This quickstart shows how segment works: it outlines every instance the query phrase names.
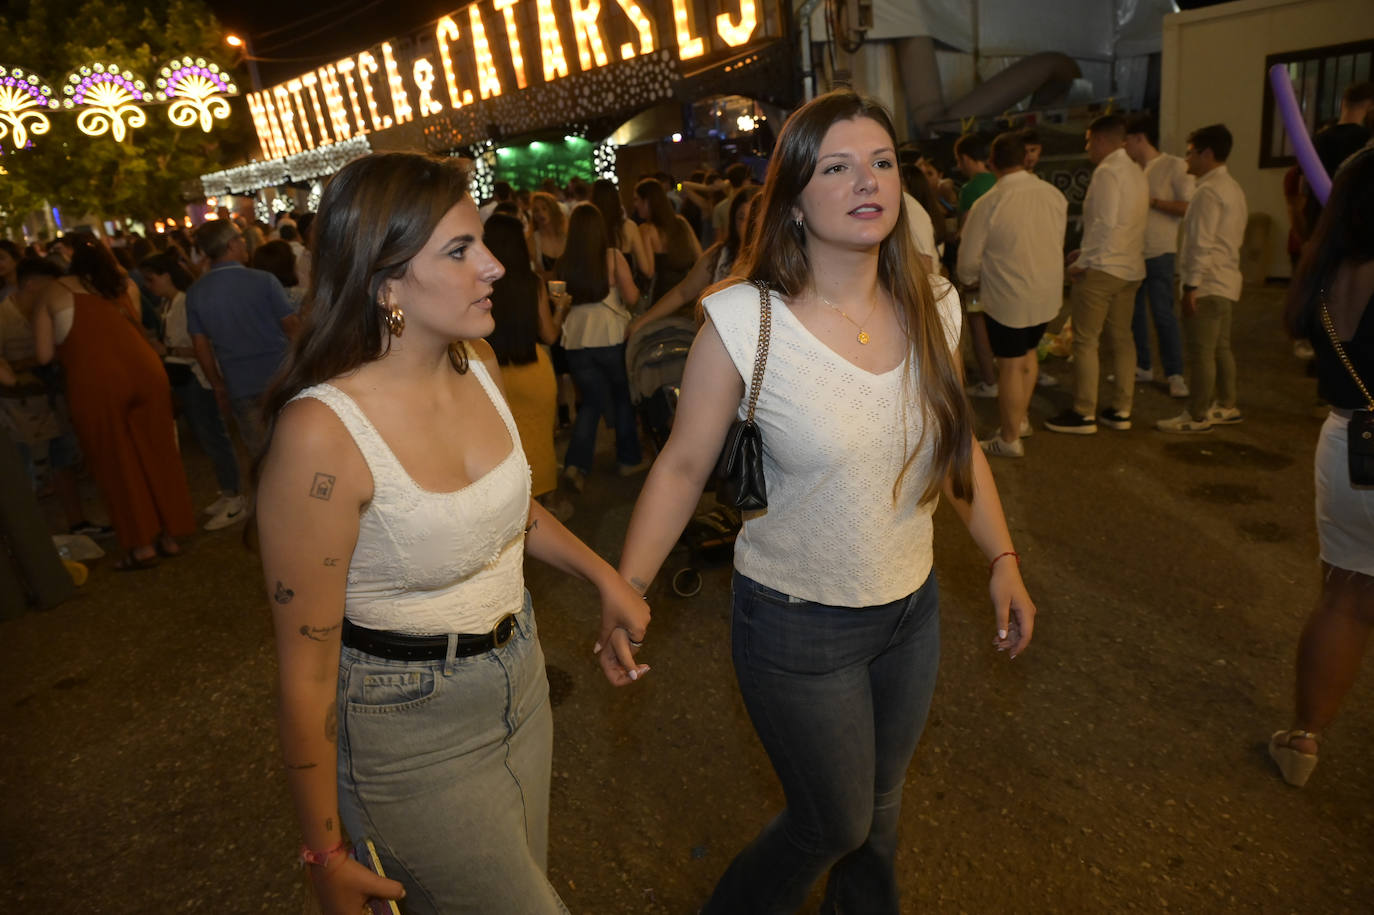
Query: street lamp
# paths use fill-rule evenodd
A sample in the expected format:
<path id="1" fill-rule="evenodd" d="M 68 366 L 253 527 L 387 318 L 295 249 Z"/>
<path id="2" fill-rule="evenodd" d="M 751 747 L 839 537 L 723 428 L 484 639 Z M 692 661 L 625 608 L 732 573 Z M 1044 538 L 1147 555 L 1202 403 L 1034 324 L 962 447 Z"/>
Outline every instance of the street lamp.
<path id="1" fill-rule="evenodd" d="M 253 54 L 251 42 L 247 37 L 242 37 L 232 33 L 225 36 L 225 43 L 232 47 L 240 49 L 244 60 L 248 62 L 250 81 L 254 91 L 261 91 L 262 87 L 257 64 L 257 59 Z"/>

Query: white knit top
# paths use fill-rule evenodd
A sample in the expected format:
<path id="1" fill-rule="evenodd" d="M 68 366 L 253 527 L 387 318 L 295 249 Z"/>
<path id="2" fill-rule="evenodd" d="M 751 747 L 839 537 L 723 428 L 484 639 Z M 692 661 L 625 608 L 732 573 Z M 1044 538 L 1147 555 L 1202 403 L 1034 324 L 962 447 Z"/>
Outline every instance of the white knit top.
<path id="1" fill-rule="evenodd" d="M 469 366 L 500 413 L 513 444 L 511 452 L 489 472 L 456 492 L 436 493 L 421 489 L 407 473 L 365 414 L 348 395 L 327 383 L 309 387 L 293 398 L 313 397 L 331 408 L 344 424 L 366 460 L 373 479 L 373 496 L 360 515 L 358 541 L 349 562 L 344 616 L 358 626 L 413 634 L 486 633 L 505 615 L 522 611 L 524 539 L 530 496 L 530 473 L 511 413 L 481 361 L 470 353 Z"/>
<path id="2" fill-rule="evenodd" d="M 913 360 L 879 376 L 852 365 L 811 334 L 776 292 L 773 296 L 770 350 L 754 417 L 763 435 L 768 509 L 747 516 L 735 548 L 735 569 L 766 586 L 804 600 L 855 608 L 885 604 L 911 594 L 924 583 L 932 567 L 933 502 L 921 506 L 934 442 L 926 440 L 894 503 L 892 487 L 923 427 L 917 371 Z M 757 287 L 739 283 L 704 299 L 703 305 L 747 387 L 738 415 L 745 416 L 757 345 L 760 311 Z M 957 293 L 949 282 L 932 275 L 945 336 L 952 350 L 958 347 L 962 311 Z"/>

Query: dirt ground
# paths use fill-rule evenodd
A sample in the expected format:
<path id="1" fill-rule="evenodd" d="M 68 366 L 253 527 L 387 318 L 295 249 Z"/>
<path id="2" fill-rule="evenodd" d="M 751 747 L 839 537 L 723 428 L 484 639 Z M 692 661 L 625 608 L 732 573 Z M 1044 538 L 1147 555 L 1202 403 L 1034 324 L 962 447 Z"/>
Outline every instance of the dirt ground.
<path id="1" fill-rule="evenodd" d="M 1013 662 L 993 651 L 985 562 L 947 507 L 937 512 L 936 567 L 942 593 L 943 655 L 933 712 L 907 780 L 898 865 L 906 912 L 1374 912 L 1373 692 L 1367 670 L 1323 745 L 1322 762 L 1305 790 L 1285 786 L 1264 754 L 1267 734 L 1290 723 L 1293 647 L 1318 588 L 1311 462 L 1321 411 L 1278 326 L 1279 292 L 1249 291 L 1237 312 L 1235 334 L 1246 423 L 1197 437 L 1165 437 L 1149 425 L 1181 408 L 1157 386 L 1138 386 L 1135 430 L 1083 438 L 1036 431 L 1023 461 L 996 461 L 994 470 L 1039 616 L 1033 648 Z M 194 537 L 186 557 L 141 574 L 119 575 L 100 562 L 77 598 L 54 610 L 0 623 L 0 793 L 0 898 L 28 913 L 300 912 L 297 842 L 275 738 L 273 641 L 256 561 L 233 530 Z M 642 684 L 618 692 L 605 684 L 591 657 L 597 611 L 591 590 L 534 564 L 527 571 L 547 655 L 556 726 L 549 875 L 573 913 L 694 913 L 731 857 L 781 806 L 780 792 L 739 700 L 728 658 L 728 567 L 708 568 L 700 595 L 678 599 L 659 582 L 646 658 L 655 668 Z M 617 556 L 638 483 L 615 477 L 606 451 L 570 526 L 604 555 Z M 1046 369 L 1065 383 L 1036 395 L 1035 423 L 1067 403 L 1068 364 L 1052 358 Z M 193 487 L 201 505 L 213 496 L 208 463 L 186 436 Z M 992 401 L 975 404 L 985 430 L 995 422 Z M 678 553 L 665 569 L 688 565 Z"/>

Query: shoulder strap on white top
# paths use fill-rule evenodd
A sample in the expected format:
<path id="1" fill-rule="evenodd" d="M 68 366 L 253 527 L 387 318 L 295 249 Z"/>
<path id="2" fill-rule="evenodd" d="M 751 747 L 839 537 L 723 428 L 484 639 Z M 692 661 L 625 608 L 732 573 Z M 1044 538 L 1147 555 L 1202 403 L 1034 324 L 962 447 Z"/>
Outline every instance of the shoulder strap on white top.
<path id="1" fill-rule="evenodd" d="M 383 439 L 355 401 L 341 390 L 326 382 L 306 388 L 292 398 L 292 402 L 307 397 L 318 400 L 330 408 L 338 417 L 350 434 L 365 459 L 374 478 L 374 487 L 397 472 L 404 474 L 404 471 Z"/>
<path id="2" fill-rule="evenodd" d="M 469 367 L 494 405 L 516 446 L 520 448 L 520 439 L 513 415 L 497 384 L 488 371 L 485 364 L 472 346 L 465 341 L 462 345 L 467 349 Z"/>

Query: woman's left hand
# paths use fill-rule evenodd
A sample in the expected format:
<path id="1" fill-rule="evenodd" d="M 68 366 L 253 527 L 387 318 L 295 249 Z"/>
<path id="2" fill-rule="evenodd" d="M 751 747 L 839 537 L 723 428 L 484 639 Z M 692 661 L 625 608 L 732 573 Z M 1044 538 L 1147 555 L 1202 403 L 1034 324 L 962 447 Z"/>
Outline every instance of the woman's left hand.
<path id="1" fill-rule="evenodd" d="M 995 612 L 997 636 L 993 642 L 998 651 L 1009 651 L 1012 659 L 1024 651 L 1031 641 L 1036 610 L 1021 577 L 1018 563 L 1010 556 L 994 564 L 991 575 L 989 588 Z"/>
<path id="2" fill-rule="evenodd" d="M 602 607 L 601 631 L 595 649 L 607 679 L 614 685 L 623 686 L 638 680 L 651 669 L 648 665 L 639 663 L 635 657 L 639 643 L 643 641 L 650 619 L 649 604 L 619 574 L 609 578 L 600 588 Z"/>

